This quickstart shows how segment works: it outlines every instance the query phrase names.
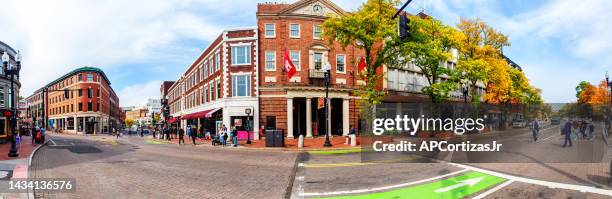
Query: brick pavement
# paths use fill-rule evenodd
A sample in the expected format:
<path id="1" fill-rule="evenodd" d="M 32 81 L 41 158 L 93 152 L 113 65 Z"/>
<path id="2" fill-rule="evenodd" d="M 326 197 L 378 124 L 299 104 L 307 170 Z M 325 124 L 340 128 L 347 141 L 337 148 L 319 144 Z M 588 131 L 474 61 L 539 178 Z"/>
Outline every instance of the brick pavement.
<path id="1" fill-rule="evenodd" d="M 71 143 L 77 146 L 88 145 L 100 149 L 100 153 L 79 153 L 59 147 L 43 147 L 34 157 L 31 176 L 40 177 L 72 177 L 77 179 L 77 192 L 69 194 L 49 194 L 37 193 L 38 196 L 68 198 L 224 198 L 282 198 L 290 182 L 297 154 L 293 152 L 278 152 L 235 150 L 225 150 L 218 147 L 201 147 L 170 145 L 150 145 L 132 137 L 121 138 L 118 145 L 112 145 L 105 142 L 93 142 L 89 139 L 62 136 L 57 138 L 58 146 L 62 141 L 65 145 Z"/>
<path id="2" fill-rule="evenodd" d="M 24 158 L 29 158 L 29 157 L 32 152 L 38 145 L 31 142 L 32 138 L 31 136 L 22 136 L 21 139 L 20 143 L 16 145 L 18 149 L 19 156 L 17 157 L 8 157 L 8 153 L 11 147 L 11 143 L 9 142 L 2 144 L 0 144 L 0 161 L 7 160 L 19 159 Z"/>

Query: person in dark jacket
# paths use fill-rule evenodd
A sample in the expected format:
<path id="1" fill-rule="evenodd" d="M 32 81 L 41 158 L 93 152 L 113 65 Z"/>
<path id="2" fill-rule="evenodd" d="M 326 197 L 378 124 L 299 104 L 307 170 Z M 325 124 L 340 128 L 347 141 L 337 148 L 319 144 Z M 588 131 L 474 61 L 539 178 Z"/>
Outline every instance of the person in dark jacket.
<path id="1" fill-rule="evenodd" d="M 532 131 L 534 142 L 537 142 L 539 136 L 539 132 L 540 128 L 539 123 L 537 120 L 534 120 L 532 123 Z"/>
<path id="2" fill-rule="evenodd" d="M 231 133 L 233 145 L 233 147 L 237 147 L 238 145 L 237 132 L 238 134 L 237 129 L 234 125 L 231 129 Z"/>
<path id="3" fill-rule="evenodd" d="M 569 122 L 566 122 L 562 130 L 562 133 L 565 137 L 563 147 L 566 147 L 568 144 L 569 142 L 569 147 L 573 146 L 572 145 L 571 135 L 572 133 L 572 126 L 571 121 L 567 121 Z"/>
<path id="4" fill-rule="evenodd" d="M 184 138 L 185 132 L 183 128 L 180 128 L 178 131 L 178 135 L 179 139 L 178 143 L 180 146 L 181 142 L 184 144 L 185 144 Z"/>
<path id="5" fill-rule="evenodd" d="M 195 125 L 191 128 L 191 130 L 190 134 L 192 141 L 193 145 L 196 145 L 197 133 L 197 129 Z"/>

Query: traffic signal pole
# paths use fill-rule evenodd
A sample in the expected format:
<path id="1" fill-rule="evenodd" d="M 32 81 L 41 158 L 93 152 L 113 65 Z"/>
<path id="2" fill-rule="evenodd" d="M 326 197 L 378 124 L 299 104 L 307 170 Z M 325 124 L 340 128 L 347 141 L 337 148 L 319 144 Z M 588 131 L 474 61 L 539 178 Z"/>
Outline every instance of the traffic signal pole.
<path id="1" fill-rule="evenodd" d="M 408 6 L 408 4 L 413 0 L 409 0 L 404 4 L 403 5 L 399 10 L 398 8 L 398 10 L 394 16 L 391 18 L 394 19 Z"/>

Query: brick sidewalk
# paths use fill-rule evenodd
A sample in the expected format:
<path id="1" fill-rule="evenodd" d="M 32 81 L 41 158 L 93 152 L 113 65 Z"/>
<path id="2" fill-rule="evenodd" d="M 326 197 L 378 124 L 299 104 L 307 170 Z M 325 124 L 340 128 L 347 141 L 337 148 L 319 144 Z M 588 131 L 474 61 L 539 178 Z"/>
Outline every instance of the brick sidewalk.
<path id="1" fill-rule="evenodd" d="M 305 138 L 304 141 L 304 149 L 307 150 L 332 149 L 341 149 L 356 148 L 349 145 L 351 144 L 345 144 L 345 136 L 335 136 L 330 138 L 330 141 L 333 147 L 323 147 L 325 141 L 325 137 Z M 254 149 L 274 149 L 272 148 L 266 147 L 265 139 L 260 140 L 252 140 L 252 144 L 248 145 L 245 140 L 239 140 L 239 146 Z M 297 149 L 298 141 L 297 139 L 289 139 L 285 138 L 285 145 L 284 149 Z M 149 140 L 153 140 L 158 142 L 162 142 L 170 144 L 178 144 L 178 138 L 173 139 L 169 141 L 158 139 L 154 139 L 150 136 L 145 137 Z M 196 141 L 196 145 L 211 145 L 211 140 L 202 140 L 198 138 Z M 357 147 L 359 147 L 361 142 L 361 138 L 357 136 Z M 191 140 L 185 137 L 186 144 L 192 144 Z M 229 147 L 232 142 L 228 141 L 227 143 Z"/>
<path id="2" fill-rule="evenodd" d="M 21 142 L 17 144 L 17 147 L 19 156 L 17 157 L 8 157 L 8 151 L 9 153 L 11 147 L 11 143 L 9 142 L 2 144 L 0 144 L 0 161 L 7 160 L 19 159 L 24 158 L 29 158 L 29 157 L 32 152 L 38 145 L 39 144 L 32 144 L 32 137 L 30 136 L 22 136 L 21 138 Z"/>

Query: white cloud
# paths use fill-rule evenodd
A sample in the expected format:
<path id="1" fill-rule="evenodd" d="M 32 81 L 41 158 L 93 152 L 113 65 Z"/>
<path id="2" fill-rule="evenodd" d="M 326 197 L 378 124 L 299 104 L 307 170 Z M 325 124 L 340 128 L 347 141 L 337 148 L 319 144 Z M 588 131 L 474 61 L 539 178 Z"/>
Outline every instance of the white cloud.
<path id="1" fill-rule="evenodd" d="M 33 0 L 21 0 L 19 1 L 5 1 L 0 8 L 0 22 L 3 26 L 0 36 L 4 42 L 23 52 L 23 57 L 22 84 L 23 82 L 22 94 L 28 95 L 45 84 L 77 67 L 88 65 L 108 69 L 119 63 L 156 60 L 164 58 L 166 51 L 177 49 L 176 44 L 177 39 L 194 39 L 202 41 L 208 41 L 214 38 L 220 32 L 220 28 L 203 18 L 199 17 L 189 6 L 196 2 L 188 1 L 146 0 L 110 0 L 96 1 L 62 0 L 37 1 Z M 198 2 L 203 4 L 209 1 Z"/>
<path id="2" fill-rule="evenodd" d="M 121 101 L 121 106 L 144 106 L 148 98 L 153 98 L 160 95 L 160 91 L 159 91 L 162 81 L 160 80 L 151 80 L 153 81 L 146 82 L 142 84 L 136 84 L 125 87 L 118 91 L 118 95 Z"/>

